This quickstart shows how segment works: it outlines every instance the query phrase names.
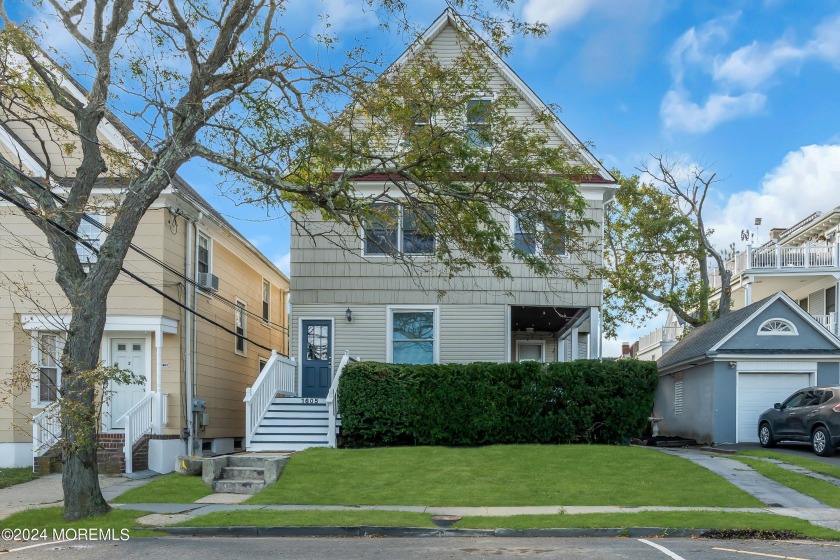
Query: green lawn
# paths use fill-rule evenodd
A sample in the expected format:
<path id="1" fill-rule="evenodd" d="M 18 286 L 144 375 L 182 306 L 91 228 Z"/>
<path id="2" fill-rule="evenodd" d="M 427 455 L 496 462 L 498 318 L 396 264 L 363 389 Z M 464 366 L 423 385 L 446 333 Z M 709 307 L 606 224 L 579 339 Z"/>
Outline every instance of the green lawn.
<path id="1" fill-rule="evenodd" d="M 759 514 L 697 511 L 693 512 L 648 512 L 617 514 L 594 514 L 524 515 L 505 517 L 467 517 L 455 524 L 453 528 L 489 529 L 598 528 L 656 527 L 666 529 L 688 528 L 693 529 L 750 529 L 766 531 L 794 531 L 811 538 L 840 540 L 840 533 L 813 525 L 803 520 L 770 514 Z M 402 512 L 372 511 L 262 511 L 219 512 L 203 515 L 179 524 L 186 527 L 223 526 L 250 526 L 265 527 L 298 526 L 324 526 L 345 527 L 349 526 L 434 527 L 428 514 Z"/>
<path id="2" fill-rule="evenodd" d="M 786 454 L 777 452 L 755 450 L 757 451 L 742 451 L 738 455 L 748 456 L 770 458 L 782 461 L 786 463 L 799 466 L 805 468 L 814 472 L 823 474 L 840 479 L 840 467 L 828 464 L 815 459 Z"/>
<path id="3" fill-rule="evenodd" d="M 14 514 L 0 521 L 0 528 L 13 528 L 46 530 L 48 538 L 53 539 L 53 530 L 72 529 L 95 529 L 101 531 L 115 529 L 116 539 L 120 538 L 122 529 L 128 529 L 131 537 L 146 536 L 159 536 L 163 533 L 150 530 L 131 530 L 139 525 L 137 518 L 147 515 L 147 512 L 115 509 L 102 516 L 97 516 L 75 521 L 67 521 L 62 517 L 62 507 L 49 507 L 29 510 Z"/>
<path id="4" fill-rule="evenodd" d="M 39 476 L 33 472 L 31 467 L 24 467 L 22 468 L 6 468 L 0 469 L 0 489 L 32 480 L 33 480 Z"/>
<path id="5" fill-rule="evenodd" d="M 198 476 L 191 476 L 173 473 L 153 480 L 147 484 L 127 491 L 113 500 L 116 503 L 126 504 L 131 503 L 191 503 L 213 493 L 213 489 L 203 483 L 202 478 Z"/>
<path id="6" fill-rule="evenodd" d="M 761 507 L 759 501 L 705 469 L 683 459 L 640 447 L 569 445 L 549 446 L 531 445 L 499 446 L 475 448 L 413 447 L 353 450 L 314 448 L 292 456 L 279 480 L 247 501 L 252 504 L 415 505 L 438 506 L 606 505 L 718 506 L 723 507 Z"/>
<path id="7" fill-rule="evenodd" d="M 828 482 L 790 471 L 776 465 L 758 459 L 735 456 L 732 458 L 748 465 L 761 474 L 801 493 L 812 497 L 832 507 L 840 508 L 840 488 Z"/>

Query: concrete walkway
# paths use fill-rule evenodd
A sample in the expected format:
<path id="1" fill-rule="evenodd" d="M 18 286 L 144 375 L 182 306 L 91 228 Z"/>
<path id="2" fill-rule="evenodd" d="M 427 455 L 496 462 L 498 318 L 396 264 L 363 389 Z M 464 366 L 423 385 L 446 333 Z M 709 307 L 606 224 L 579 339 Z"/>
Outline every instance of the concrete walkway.
<path id="1" fill-rule="evenodd" d="M 31 509 L 63 505 L 63 492 L 61 474 L 50 474 L 31 481 L 0 489 L 0 520 L 16 513 Z M 118 496 L 130 489 L 146 484 L 152 478 L 158 474 L 151 471 L 143 471 L 129 476 L 99 475 L 99 481 L 103 496 L 108 502 L 115 500 Z"/>

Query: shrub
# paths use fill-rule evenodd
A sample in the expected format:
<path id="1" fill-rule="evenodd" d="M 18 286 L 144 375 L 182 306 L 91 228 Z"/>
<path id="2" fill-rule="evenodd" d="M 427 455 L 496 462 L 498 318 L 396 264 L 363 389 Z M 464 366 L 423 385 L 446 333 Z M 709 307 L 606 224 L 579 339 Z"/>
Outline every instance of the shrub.
<path id="1" fill-rule="evenodd" d="M 654 362 L 578 360 L 574 362 L 543 364 L 535 362 L 426 365 L 407 365 L 364 362 L 347 364 L 339 384 L 339 409 L 342 419 L 341 432 L 345 446 L 356 447 L 406 445 L 436 445 L 471 446 L 498 443 L 567 443 L 571 442 L 618 443 L 642 431 L 651 412 L 658 376 Z"/>

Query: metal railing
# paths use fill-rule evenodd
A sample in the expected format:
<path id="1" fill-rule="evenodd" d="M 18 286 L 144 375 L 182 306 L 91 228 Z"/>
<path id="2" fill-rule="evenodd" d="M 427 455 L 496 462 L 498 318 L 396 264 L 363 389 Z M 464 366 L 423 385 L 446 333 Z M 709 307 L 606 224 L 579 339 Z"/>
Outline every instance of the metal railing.
<path id="1" fill-rule="evenodd" d="M 335 448 L 337 445 L 337 431 L 338 409 L 338 396 L 337 392 L 340 380 L 344 367 L 351 361 L 358 361 L 350 357 L 348 349 L 342 357 L 335 375 L 332 380 L 332 382 L 326 398 L 326 402 L 329 422 L 328 427 L 328 446 Z"/>
<path id="2" fill-rule="evenodd" d="M 125 472 L 129 474 L 133 472 L 132 455 L 133 447 L 144 435 L 152 433 L 155 417 L 155 403 L 160 401 L 156 397 L 157 393 L 148 393 L 138 402 L 116 421 L 117 425 L 123 424 L 124 432 L 124 445 L 123 450 L 125 458 Z"/>
<path id="3" fill-rule="evenodd" d="M 33 417 L 33 428 L 32 438 L 33 460 L 43 455 L 60 442 L 61 438 L 60 405 L 58 401 L 55 401 L 46 406 L 43 411 Z"/>
<path id="4" fill-rule="evenodd" d="M 260 373 L 253 386 L 246 389 L 246 395 L 243 400 L 246 404 L 246 450 L 250 445 L 251 440 L 276 395 L 281 394 L 288 396 L 295 396 L 296 364 L 294 359 L 286 358 L 280 355 L 276 351 L 272 351 L 272 355 Z"/>

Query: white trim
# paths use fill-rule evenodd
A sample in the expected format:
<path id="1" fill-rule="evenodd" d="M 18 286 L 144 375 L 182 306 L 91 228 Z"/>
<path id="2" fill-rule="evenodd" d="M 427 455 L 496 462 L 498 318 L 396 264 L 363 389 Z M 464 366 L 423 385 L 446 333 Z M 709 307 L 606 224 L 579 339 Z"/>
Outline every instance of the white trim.
<path id="1" fill-rule="evenodd" d="M 242 322 L 243 333 L 240 337 L 237 333 L 234 336 L 234 351 L 236 355 L 247 357 L 248 343 L 248 319 L 247 302 L 238 297 L 234 297 L 234 319 L 233 324 L 234 328 L 234 332 L 236 332 L 237 324 L 236 324 L 241 308 L 243 313 Z M 243 349 L 240 351 L 237 346 L 238 338 L 242 338 L 243 342 Z"/>
<path id="2" fill-rule="evenodd" d="M 776 317 L 764 321 L 759 327 L 756 334 L 759 336 L 798 336 L 799 334 L 794 324 L 784 318 Z M 764 327 L 769 323 L 774 321 L 781 323 L 788 327 L 789 331 L 763 331 Z"/>
<path id="3" fill-rule="evenodd" d="M 204 237 L 208 242 L 208 268 L 207 273 L 212 274 L 213 272 L 213 237 L 200 227 L 196 226 L 195 249 L 195 272 L 196 276 L 199 272 L 198 268 L 199 264 L 198 254 L 199 248 L 199 240 Z"/>
<path id="4" fill-rule="evenodd" d="M 505 304 L 505 334 L 504 338 L 505 346 L 505 362 L 508 363 L 512 361 L 511 350 L 512 337 L 511 310 L 511 304 Z"/>
<path id="5" fill-rule="evenodd" d="M 302 379 L 304 355 L 303 350 L 303 344 L 302 321 L 328 321 L 331 323 L 330 330 L 330 353 L 329 357 L 331 381 L 334 373 L 334 366 L 332 358 L 335 352 L 335 325 L 336 321 L 334 317 L 314 316 L 302 316 L 298 318 L 297 338 L 298 354 L 297 367 L 298 371 L 297 388 L 297 393 L 299 396 L 302 392 Z"/>
<path id="6" fill-rule="evenodd" d="M 271 280 L 265 276 L 261 276 L 262 280 L 260 284 L 260 300 L 261 304 L 260 315 L 263 324 L 271 323 L 272 313 L 272 299 L 271 294 L 273 286 Z M 265 296 L 265 283 L 268 283 L 268 301 L 267 299 L 268 316 L 264 318 L 263 311 L 263 304 L 266 303 Z"/>
<path id="7" fill-rule="evenodd" d="M 42 334 L 54 335 L 57 337 L 56 342 L 56 384 L 59 388 L 61 384 L 62 368 L 60 359 L 65 342 L 66 330 L 51 328 L 46 328 L 33 331 L 30 338 L 31 352 L 31 363 L 36 366 L 30 386 L 30 404 L 33 409 L 43 409 L 54 401 L 42 401 L 40 398 L 40 360 L 41 354 L 39 341 Z"/>
<path id="8" fill-rule="evenodd" d="M 160 330 L 165 334 L 177 334 L 178 321 L 164 316 L 108 315 L 104 328 L 105 333 L 112 331 L 146 332 Z M 66 330 L 69 326 L 72 317 L 70 314 L 52 315 L 22 314 L 21 319 L 22 330 L 35 331 L 47 331 Z"/>
<path id="9" fill-rule="evenodd" d="M 9 132 L 5 126 L 0 126 L 0 141 L 6 146 L 9 151 L 13 153 L 19 158 L 21 163 L 29 169 L 33 176 L 38 177 L 46 177 L 46 173 L 44 167 L 37 160 L 33 158 L 18 139 Z"/>
<path id="10" fill-rule="evenodd" d="M 406 253 L 404 250 L 404 212 L 405 208 L 403 204 L 395 200 L 378 202 L 372 206 L 381 205 L 391 205 L 396 206 L 398 213 L 396 226 L 397 240 L 395 249 L 397 254 L 403 259 L 412 260 L 427 259 L 431 259 L 435 257 L 434 249 L 429 253 Z M 385 252 L 381 253 L 372 253 L 368 254 L 366 251 L 366 228 L 364 222 L 360 228 L 358 237 L 361 241 L 360 254 L 362 258 L 394 258 L 394 254 Z M 396 192 L 387 196 L 397 199 L 401 199 L 406 198 L 402 192 Z M 438 234 L 434 233 L 434 242 L 436 247 L 438 241 Z"/>
<path id="11" fill-rule="evenodd" d="M 512 243 L 512 247 L 515 247 L 517 230 L 516 229 L 518 219 L 515 214 L 511 213 L 509 219 L 510 234 Z M 546 255 L 543 249 L 543 244 L 538 238 L 535 242 L 535 250 L 532 254 L 539 257 L 545 257 Z M 564 238 L 564 250 L 553 255 L 549 255 L 562 259 L 566 259 L 570 258 L 570 254 L 565 247 L 566 243 Z M 545 232 L 545 225 L 542 223 L 537 223 L 537 232 Z M 552 212 L 560 212 L 565 214 L 565 210 L 555 210 Z"/>
<path id="12" fill-rule="evenodd" d="M 774 360 L 766 360 L 737 361 L 737 373 L 756 373 L 760 372 L 777 373 L 789 372 L 792 373 L 817 372 L 818 366 L 818 362 L 811 359 L 797 361 L 791 360 L 786 360 L 782 361 L 773 359 Z"/>
<path id="13" fill-rule="evenodd" d="M 545 339 L 542 340 L 516 340 L 516 346 L 517 362 L 523 361 L 520 355 L 520 348 L 523 346 L 539 346 L 541 350 L 541 356 L 540 363 L 547 363 L 546 356 L 546 350 Z"/>
<path id="14" fill-rule="evenodd" d="M 394 311 L 416 311 L 418 310 L 433 311 L 433 325 L 434 329 L 433 338 L 433 363 L 436 364 L 440 363 L 440 305 L 386 305 L 386 363 L 393 363 L 393 318 L 392 316 Z"/>
<path id="15" fill-rule="evenodd" d="M 106 333 L 103 336 L 100 352 L 101 361 L 106 364 L 112 364 L 112 351 L 113 341 L 118 339 L 135 340 L 143 339 L 144 347 L 143 351 L 144 359 L 143 375 L 145 379 L 145 395 L 152 393 L 152 332 L 148 331 L 139 331 L 133 332 L 129 331 L 116 334 Z M 101 414 L 102 418 L 101 429 L 102 433 L 122 433 L 125 431 L 121 428 L 112 428 L 110 424 L 110 418 L 111 410 L 110 401 L 103 404 Z"/>

